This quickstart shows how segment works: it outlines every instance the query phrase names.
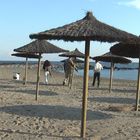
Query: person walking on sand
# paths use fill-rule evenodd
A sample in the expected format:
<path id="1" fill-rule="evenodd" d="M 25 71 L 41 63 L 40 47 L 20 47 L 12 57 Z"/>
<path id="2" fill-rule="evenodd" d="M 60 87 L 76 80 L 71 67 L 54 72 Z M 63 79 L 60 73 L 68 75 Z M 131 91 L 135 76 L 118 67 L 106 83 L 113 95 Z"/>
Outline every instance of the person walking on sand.
<path id="1" fill-rule="evenodd" d="M 100 62 L 96 60 L 96 62 L 94 68 L 94 73 L 92 86 L 93 85 L 94 87 L 95 83 L 96 78 L 97 80 L 97 85 L 99 88 L 100 84 L 100 72 L 103 68 L 103 66 L 99 63 Z"/>
<path id="2" fill-rule="evenodd" d="M 45 84 L 48 84 L 48 77 L 49 75 L 52 76 L 52 74 L 51 70 L 52 66 L 50 62 L 51 61 L 46 60 L 43 65 L 44 72 L 45 76 Z"/>
<path id="3" fill-rule="evenodd" d="M 63 82 L 63 84 L 64 86 L 67 82 L 68 80 L 68 85 L 71 89 L 72 83 L 72 81 L 74 70 L 78 71 L 76 65 L 74 61 L 76 59 L 73 57 L 71 57 L 65 61 L 64 64 L 64 68 L 65 78 Z"/>

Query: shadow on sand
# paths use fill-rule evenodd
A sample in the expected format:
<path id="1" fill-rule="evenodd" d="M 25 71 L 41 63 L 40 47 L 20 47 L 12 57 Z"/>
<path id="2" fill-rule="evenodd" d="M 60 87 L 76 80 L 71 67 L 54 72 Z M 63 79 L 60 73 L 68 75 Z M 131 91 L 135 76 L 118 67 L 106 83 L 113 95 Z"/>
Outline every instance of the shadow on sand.
<path id="1" fill-rule="evenodd" d="M 0 85 L 0 88 L 15 88 L 17 86 L 13 85 L 7 85 L 9 84 L 5 85 Z"/>
<path id="2" fill-rule="evenodd" d="M 1 134 L 2 132 L 5 133 L 10 133 L 8 134 L 14 133 L 23 135 L 38 136 L 40 140 L 42 136 L 45 136 L 46 140 L 48 139 L 46 138 L 51 139 L 53 140 L 54 138 L 56 140 L 61 138 L 61 140 L 82 140 L 84 139 L 79 136 L 81 135 L 77 136 L 62 136 L 51 134 L 53 135 L 40 134 L 36 132 L 32 132 L 20 131 L 19 130 L 15 131 L 10 129 L 0 129 Z M 88 138 L 89 139 L 95 137 L 96 139 L 96 136 L 87 136 L 86 139 Z"/>
<path id="3" fill-rule="evenodd" d="M 122 104 L 134 104 L 135 103 L 135 99 L 128 98 L 124 98 L 112 97 L 91 97 L 93 98 L 88 98 L 89 101 L 93 101 L 94 103 L 94 101 L 99 102 L 114 103 L 119 104 L 117 103 Z"/>
<path id="4" fill-rule="evenodd" d="M 120 92 L 124 93 L 124 92 L 129 94 L 130 93 L 136 93 L 136 89 L 112 89 L 112 92 L 116 93 L 114 92 Z"/>
<path id="5" fill-rule="evenodd" d="M 29 90 L 25 89 L 27 90 L 21 89 L 23 90 L 19 89 L 21 90 L 7 90 L 7 91 L 16 93 L 14 92 L 16 92 L 20 94 L 24 93 L 25 94 L 31 94 L 35 95 L 36 94 L 36 90 L 31 90 L 27 89 Z M 59 95 L 55 92 L 49 91 L 45 90 L 47 91 L 41 90 L 39 92 L 39 96 L 43 95 L 48 96 L 54 96 Z"/>
<path id="6" fill-rule="evenodd" d="M 45 117 L 53 119 L 66 120 L 81 120 L 81 108 L 68 107 L 62 106 L 58 105 L 60 106 L 41 105 L 20 105 L 16 106 L 8 106 L 2 107 L 0 108 L 0 112 L 5 112 L 10 114 L 14 114 L 23 116 L 38 117 Z M 112 116 L 107 114 L 99 111 L 94 111 L 88 110 L 87 113 L 87 120 L 95 120 L 106 119 L 110 119 L 111 117 Z"/>

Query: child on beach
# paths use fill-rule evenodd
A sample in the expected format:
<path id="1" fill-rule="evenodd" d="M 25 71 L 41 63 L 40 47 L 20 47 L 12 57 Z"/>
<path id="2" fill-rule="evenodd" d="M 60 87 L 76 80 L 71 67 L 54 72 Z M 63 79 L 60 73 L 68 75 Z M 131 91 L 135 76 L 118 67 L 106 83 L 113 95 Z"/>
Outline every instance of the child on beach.
<path id="1" fill-rule="evenodd" d="M 15 73 L 14 72 L 13 79 L 18 80 L 19 80 L 20 76 L 20 73 Z"/>

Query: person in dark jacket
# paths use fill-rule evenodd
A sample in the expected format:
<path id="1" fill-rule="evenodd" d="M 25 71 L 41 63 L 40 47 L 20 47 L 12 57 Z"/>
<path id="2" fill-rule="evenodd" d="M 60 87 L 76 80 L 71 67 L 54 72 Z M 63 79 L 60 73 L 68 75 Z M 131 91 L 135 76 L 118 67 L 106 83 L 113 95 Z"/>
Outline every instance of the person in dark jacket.
<path id="1" fill-rule="evenodd" d="M 44 72 L 45 76 L 45 83 L 48 84 L 48 75 L 52 76 L 52 70 L 51 72 L 52 66 L 50 62 L 51 61 L 46 60 L 43 65 Z"/>

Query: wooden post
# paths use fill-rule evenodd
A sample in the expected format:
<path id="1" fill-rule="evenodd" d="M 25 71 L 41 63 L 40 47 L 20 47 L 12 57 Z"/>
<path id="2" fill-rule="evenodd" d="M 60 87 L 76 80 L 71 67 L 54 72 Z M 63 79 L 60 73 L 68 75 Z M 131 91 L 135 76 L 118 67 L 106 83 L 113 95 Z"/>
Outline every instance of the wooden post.
<path id="1" fill-rule="evenodd" d="M 136 111 L 138 111 L 139 107 L 139 99 L 140 85 L 140 55 L 139 58 L 139 63 L 138 74 L 137 87 L 136 100 Z"/>
<path id="2" fill-rule="evenodd" d="M 89 58 L 90 46 L 90 42 L 89 40 L 85 42 L 85 57 L 84 68 L 83 87 L 83 96 L 82 107 L 82 111 L 81 126 L 81 137 L 85 138 L 86 132 L 86 124 L 87 110 L 87 103 L 88 89 L 88 81 L 89 67 Z"/>
<path id="3" fill-rule="evenodd" d="M 111 63 L 110 73 L 110 77 L 109 90 L 110 94 L 112 89 L 112 84 L 113 72 L 114 68 L 114 64 L 111 60 Z"/>
<path id="4" fill-rule="evenodd" d="M 37 77 L 36 90 L 36 97 L 35 99 L 36 101 L 39 93 L 39 88 L 40 74 L 40 64 L 41 60 L 40 62 L 41 58 L 41 53 L 39 53 L 38 64 Z"/>
<path id="5" fill-rule="evenodd" d="M 28 58 L 26 56 L 26 60 L 25 69 L 25 78 L 24 76 L 25 80 L 24 78 L 24 83 L 26 86 L 27 79 L 27 75 L 28 63 Z"/>

